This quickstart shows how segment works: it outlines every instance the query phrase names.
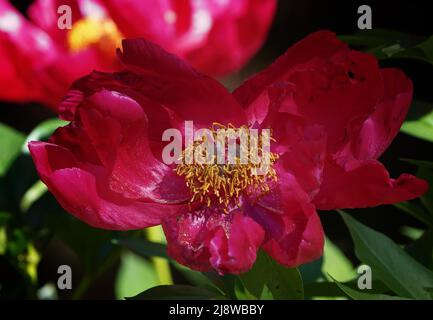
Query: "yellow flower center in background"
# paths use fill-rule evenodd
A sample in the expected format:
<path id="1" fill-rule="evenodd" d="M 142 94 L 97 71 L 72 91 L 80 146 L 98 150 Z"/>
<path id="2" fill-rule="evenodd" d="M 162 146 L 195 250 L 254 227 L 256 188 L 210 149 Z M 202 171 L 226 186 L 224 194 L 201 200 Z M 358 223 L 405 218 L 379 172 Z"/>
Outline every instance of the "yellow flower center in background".
<path id="1" fill-rule="evenodd" d="M 115 49 L 121 45 L 122 35 L 112 20 L 108 19 L 98 19 L 84 18 L 74 23 L 67 36 L 67 41 L 70 51 L 74 53 L 81 51 L 88 48 L 93 45 L 97 46 L 102 51 L 109 55 L 115 55 Z"/>
<path id="2" fill-rule="evenodd" d="M 246 136 L 247 145 L 238 144 L 237 154 L 231 163 L 223 164 L 219 164 L 217 160 L 217 155 L 212 155 L 212 162 L 204 164 L 195 163 L 188 163 L 187 158 L 199 154 L 204 158 L 208 157 L 208 150 L 203 147 L 203 143 L 206 139 L 206 137 L 186 147 L 183 151 L 180 158 L 181 162 L 176 167 L 175 172 L 180 176 L 184 177 L 187 185 L 191 191 L 192 195 L 190 202 L 199 201 L 205 204 L 209 207 L 214 206 L 221 206 L 224 212 L 228 212 L 229 207 L 233 205 L 238 206 L 241 204 L 241 194 L 245 193 L 260 196 L 265 194 L 270 190 L 269 183 L 277 180 L 276 170 L 272 167 L 278 159 L 278 154 L 269 152 L 269 161 L 263 174 L 257 174 L 259 170 L 263 169 L 263 163 L 257 163 L 257 161 L 253 161 L 249 148 L 256 148 L 255 153 L 260 157 L 264 152 L 261 140 L 249 134 L 248 127 L 236 128 L 230 125 L 228 127 L 215 123 L 210 130 L 213 137 L 213 141 L 222 143 L 221 138 L 217 133 L 216 126 L 221 129 L 230 130 L 235 134 L 239 134 L 240 129 Z M 241 152 L 247 152 L 248 156 L 248 162 L 241 161 Z M 246 146 L 248 150 L 243 150 Z"/>

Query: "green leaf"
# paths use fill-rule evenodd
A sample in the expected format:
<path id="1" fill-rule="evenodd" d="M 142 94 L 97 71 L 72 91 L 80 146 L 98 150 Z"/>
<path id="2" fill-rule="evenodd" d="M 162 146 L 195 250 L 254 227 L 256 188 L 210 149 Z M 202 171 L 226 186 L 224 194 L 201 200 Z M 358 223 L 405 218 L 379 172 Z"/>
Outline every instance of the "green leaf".
<path id="1" fill-rule="evenodd" d="M 424 167 L 419 167 L 417 173 L 417 177 L 418 177 L 427 181 L 430 187 L 427 191 L 427 192 L 420 197 L 421 201 L 430 213 L 430 219 L 433 220 L 433 188 L 430 186 L 433 186 L 433 171 Z"/>
<path id="2" fill-rule="evenodd" d="M 42 122 L 37 125 L 30 133 L 26 138 L 26 142 L 23 146 L 22 151 L 24 153 L 29 153 L 27 146 L 28 142 L 33 141 L 41 141 L 46 139 L 58 128 L 66 125 L 70 122 L 68 122 L 55 118 L 51 119 L 49 119 Z"/>
<path id="3" fill-rule="evenodd" d="M 421 167 L 432 169 L 433 169 L 433 162 L 429 161 L 421 160 L 411 159 L 405 158 L 401 158 L 401 160 L 415 165 Z"/>
<path id="4" fill-rule="evenodd" d="M 327 238 L 326 237 L 325 242 L 324 253 L 323 274 L 327 275 L 329 274 L 333 277 L 340 279 L 340 281 L 347 281 L 351 280 L 357 276 L 357 274 L 352 264 L 346 256 L 342 253 L 340 249 Z"/>
<path id="5" fill-rule="evenodd" d="M 149 241 L 143 238 L 137 238 L 129 237 L 127 238 L 121 238 L 113 239 L 113 243 L 123 246 L 129 249 L 135 253 L 142 256 L 146 257 L 153 256 L 159 257 L 168 258 L 166 245 L 159 243 Z"/>
<path id="6" fill-rule="evenodd" d="M 412 202 L 399 202 L 401 203 L 397 203 L 393 204 L 394 206 L 407 213 L 408 213 L 414 217 L 428 226 L 431 227 L 433 226 L 433 220 L 431 216 L 429 214 L 423 207 Z"/>
<path id="7" fill-rule="evenodd" d="M 6 212 L 0 212 L 0 225 L 6 224 L 11 218 L 12 220 L 12 215 L 10 213 Z"/>
<path id="8" fill-rule="evenodd" d="M 302 279 L 304 284 L 314 283 L 325 278 L 322 271 L 323 267 L 323 255 L 322 257 L 312 262 L 299 266 L 299 271 L 301 274 Z"/>
<path id="9" fill-rule="evenodd" d="M 252 269 L 248 272 L 239 276 L 243 284 L 250 294 L 259 299 L 268 299 L 272 298 L 278 300 L 297 299 L 303 299 L 303 283 L 299 271 L 295 268 L 286 268 L 276 262 L 263 252 L 259 252 L 257 259 Z"/>
<path id="10" fill-rule="evenodd" d="M 433 273 L 411 257 L 401 248 L 386 236 L 360 223 L 344 212 L 339 211 L 350 231 L 355 247 L 355 253 L 360 260 L 371 267 L 374 278 L 379 279 L 393 291 L 400 296 L 409 298 L 424 299 L 430 299 L 429 293 L 424 289 L 427 287 L 433 287 Z"/>
<path id="11" fill-rule="evenodd" d="M 32 205 L 34 203 L 42 196 L 44 195 L 44 193 L 48 191 L 47 187 L 46 186 L 42 181 L 38 180 L 31 188 L 27 190 L 25 194 L 23 196 L 20 203 L 20 208 L 22 212 L 26 212 Z"/>
<path id="12" fill-rule="evenodd" d="M 7 249 L 7 235 L 6 228 L 4 227 L 0 227 L 0 256 L 5 254 Z"/>
<path id="13" fill-rule="evenodd" d="M 224 298 L 217 295 L 213 292 L 203 288 L 185 285 L 165 285 L 161 286 L 157 286 L 143 292 L 129 299 L 138 300 L 200 300 L 219 299 Z"/>
<path id="14" fill-rule="evenodd" d="M 404 58 L 415 59 L 419 60 L 433 64 L 433 36 L 431 36 L 424 41 L 411 48 L 407 48 L 406 50 L 400 50 L 402 51 L 396 53 L 393 57 L 398 58 Z"/>
<path id="15" fill-rule="evenodd" d="M 351 298 L 355 300 L 409 300 L 409 299 L 396 296 L 392 296 L 384 294 L 370 293 L 368 293 L 364 291 L 359 291 L 351 288 L 341 283 L 334 279 L 333 279 L 337 286 L 345 293 Z"/>
<path id="16" fill-rule="evenodd" d="M 388 47 L 393 45 L 398 44 L 403 47 L 407 47 L 415 45 L 422 42 L 424 39 L 423 37 L 419 37 L 406 33 L 393 30 L 382 29 L 373 29 L 360 31 L 352 35 L 339 36 L 340 39 L 345 42 L 352 46 L 365 47 L 363 48 L 371 49 L 383 46 Z"/>
<path id="17" fill-rule="evenodd" d="M 414 137 L 428 141 L 433 143 L 433 103 L 431 103 L 420 101 L 414 101 L 410 109 L 408 117 L 401 127 L 401 131 Z M 415 115 L 411 113 L 420 113 Z"/>
<path id="18" fill-rule="evenodd" d="M 392 30 L 376 29 L 361 31 L 353 35 L 338 37 L 342 40 L 346 42 L 350 45 L 360 47 L 370 53 L 375 55 L 379 59 L 401 58 L 419 60 L 433 65 L 433 36 L 428 38 L 424 37 L 416 36 L 409 34 Z"/>
<path id="19" fill-rule="evenodd" d="M 119 299 L 135 296 L 140 293 L 159 284 L 157 275 L 152 263 L 133 253 L 125 251 L 121 257 L 121 264 L 116 278 L 115 287 L 116 297 Z"/>
<path id="20" fill-rule="evenodd" d="M 343 297 L 347 296 L 335 282 L 331 282 L 325 281 L 327 282 L 319 282 L 307 284 L 304 287 L 305 292 L 305 296 L 312 297 Z M 384 292 L 388 292 L 389 290 L 381 281 L 377 280 L 372 280 L 372 289 L 368 292 L 376 294 L 380 294 Z M 344 285 L 354 290 L 357 288 L 357 279 L 356 279 L 349 282 L 345 282 Z M 329 275 L 330 279 L 333 278 Z"/>
<path id="21" fill-rule="evenodd" d="M 170 261 L 173 266 L 177 270 L 191 283 L 197 286 L 203 287 L 211 289 L 220 288 L 214 284 L 206 275 L 205 273 L 200 272 L 193 270 L 174 261 Z"/>
<path id="22" fill-rule="evenodd" d="M 5 175 L 9 168 L 13 162 L 18 156 L 25 140 L 25 136 L 21 133 L 10 127 L 4 124 L 0 123 L 0 177 Z"/>
<path id="23" fill-rule="evenodd" d="M 422 236 L 414 242 L 406 247 L 406 252 L 419 262 L 431 270 L 433 267 L 433 229 L 431 229 L 425 232 L 424 232 Z"/>

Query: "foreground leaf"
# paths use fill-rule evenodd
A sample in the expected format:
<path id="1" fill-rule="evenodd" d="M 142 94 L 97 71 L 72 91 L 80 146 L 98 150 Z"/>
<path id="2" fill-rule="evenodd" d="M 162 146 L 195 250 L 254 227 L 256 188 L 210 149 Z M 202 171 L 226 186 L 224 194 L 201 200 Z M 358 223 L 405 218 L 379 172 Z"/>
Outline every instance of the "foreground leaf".
<path id="1" fill-rule="evenodd" d="M 295 268 L 286 268 L 276 262 L 263 252 L 259 252 L 257 259 L 252 269 L 248 272 L 240 276 L 241 281 L 247 290 L 254 296 L 259 299 L 276 299 L 280 300 L 295 299 L 293 300 L 303 299 L 303 283 L 299 271 Z"/>
<path id="2" fill-rule="evenodd" d="M 25 138 L 23 134 L 8 126 L 4 124 L 0 123 L 0 177 L 5 175 L 5 174 L 13 162 L 18 156 L 25 140 Z"/>
<path id="3" fill-rule="evenodd" d="M 339 288 L 351 298 L 355 300 L 409 300 L 406 298 L 402 298 L 402 297 L 386 295 L 387 294 L 368 293 L 363 291 L 359 291 L 351 288 L 339 282 L 334 279 L 334 281 Z"/>
<path id="4" fill-rule="evenodd" d="M 134 296 L 142 292 L 159 284 L 157 275 L 152 263 L 130 252 L 124 252 L 121 257 L 121 264 L 117 276 L 115 286 L 116 297 L 119 299 L 123 299 L 126 297 Z"/>
<path id="5" fill-rule="evenodd" d="M 162 286 L 157 286 L 143 292 L 135 296 L 130 298 L 134 300 L 207 300 L 212 299 L 223 298 L 216 293 L 203 288 L 185 285 L 164 285 Z"/>
<path id="6" fill-rule="evenodd" d="M 27 145 L 29 141 L 40 141 L 45 140 L 58 128 L 64 126 L 68 124 L 68 122 L 55 118 L 51 119 L 49 119 L 42 122 L 37 125 L 30 133 L 25 140 L 25 143 L 22 148 L 23 153 L 29 153 Z"/>
<path id="7" fill-rule="evenodd" d="M 425 140 L 433 143 L 433 103 L 429 103 L 417 101 L 414 101 L 411 107 L 411 112 L 416 109 L 422 109 L 428 111 L 416 118 L 409 115 L 408 117 L 401 127 L 401 131 L 405 133 L 413 136 L 417 138 Z"/>
<path id="8" fill-rule="evenodd" d="M 352 264 L 349 260 L 336 245 L 327 238 L 325 240 L 324 256 L 323 271 L 323 275 L 331 275 L 331 276 L 339 279 L 344 282 L 351 280 L 356 277 L 357 274 Z"/>
<path id="9" fill-rule="evenodd" d="M 421 299 L 430 299 L 431 297 L 426 288 L 433 287 L 433 273 L 411 257 L 401 248 L 386 236 L 360 223 L 344 212 L 339 211 L 350 231 L 355 247 L 355 253 L 360 260 L 372 268 L 373 277 L 379 279 L 393 291 L 403 297 Z"/>
<path id="10" fill-rule="evenodd" d="M 118 238 L 113 240 L 112 242 L 119 245 L 123 246 L 129 249 L 135 253 L 142 256 L 148 257 L 152 257 L 154 256 L 159 257 L 168 258 L 165 244 L 158 243 L 149 241 L 143 238 L 136 238 L 130 237 L 128 238 Z"/>

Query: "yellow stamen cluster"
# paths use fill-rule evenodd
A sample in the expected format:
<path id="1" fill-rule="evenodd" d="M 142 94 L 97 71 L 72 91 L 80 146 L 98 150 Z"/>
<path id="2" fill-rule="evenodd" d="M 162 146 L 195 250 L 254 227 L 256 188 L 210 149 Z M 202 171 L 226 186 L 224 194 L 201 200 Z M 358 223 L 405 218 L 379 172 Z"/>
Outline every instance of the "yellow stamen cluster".
<path id="1" fill-rule="evenodd" d="M 206 139 L 206 137 L 187 146 L 183 151 L 180 158 L 181 162 L 176 167 L 175 172 L 180 176 L 184 177 L 187 185 L 190 189 L 192 194 L 191 202 L 198 201 L 205 204 L 209 207 L 214 206 L 220 206 L 226 214 L 231 205 L 240 206 L 241 202 L 241 195 L 245 193 L 259 196 L 265 194 L 269 191 L 269 183 L 277 181 L 276 171 L 272 166 L 278 158 L 278 154 L 269 152 L 269 161 L 264 174 L 257 174 L 258 170 L 263 169 L 262 164 L 252 160 L 252 156 L 245 147 L 249 148 L 256 147 L 258 156 L 263 154 L 262 143 L 261 139 L 257 139 L 253 142 L 254 138 L 248 133 L 248 127 L 244 126 L 236 128 L 229 124 L 228 127 L 215 122 L 210 130 L 214 140 L 226 146 L 225 141 L 221 141 L 221 137 L 217 133 L 217 129 L 231 130 L 237 135 L 241 129 L 246 135 L 247 145 L 238 144 L 240 151 L 231 163 L 223 164 L 217 164 L 217 155 L 212 155 L 212 161 L 204 164 L 194 162 L 190 164 L 184 162 L 187 158 L 199 154 L 203 157 L 208 157 L 207 149 L 203 149 L 203 143 Z M 247 151 L 248 159 L 247 163 L 241 160 L 240 154 Z"/>
<path id="2" fill-rule="evenodd" d="M 109 55 L 114 55 L 116 47 L 120 47 L 121 43 L 122 35 L 113 21 L 109 19 L 105 19 L 83 18 L 74 23 L 67 36 L 67 43 L 71 52 L 78 52 L 94 45 L 98 46 L 99 49 Z"/>

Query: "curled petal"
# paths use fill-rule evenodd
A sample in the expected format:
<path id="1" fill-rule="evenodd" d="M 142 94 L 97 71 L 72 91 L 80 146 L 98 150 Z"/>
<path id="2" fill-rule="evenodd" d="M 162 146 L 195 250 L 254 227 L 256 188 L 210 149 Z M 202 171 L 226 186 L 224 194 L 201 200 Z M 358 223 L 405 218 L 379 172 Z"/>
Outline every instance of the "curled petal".
<path id="1" fill-rule="evenodd" d="M 276 165 L 276 169 L 279 177 L 281 170 L 291 173 L 295 177 L 301 186 L 311 197 L 318 191 L 322 178 L 322 174 L 326 153 L 327 141 L 327 137 L 322 126 L 309 124 L 307 120 L 303 117 L 286 112 L 287 106 L 291 104 L 292 99 L 287 94 L 286 85 L 274 87 L 269 91 L 268 111 L 261 124 L 262 129 L 272 129 L 272 136 L 275 140 L 272 145 L 273 151 L 281 155 Z"/>
<path id="2" fill-rule="evenodd" d="M 164 164 L 154 157 L 149 144 L 148 135 L 148 120 L 142 107 L 136 102 L 130 98 L 112 91 L 101 91 L 88 98 L 79 109 L 79 115 L 83 127 L 90 139 L 100 159 L 110 176 L 109 180 L 110 188 L 115 191 L 121 193 L 126 197 L 136 199 L 149 199 L 157 202 L 166 203 L 182 202 L 190 198 L 189 191 L 183 179 L 174 173 L 172 168 Z"/>
<path id="3" fill-rule="evenodd" d="M 29 148 L 41 178 L 65 210 L 92 226 L 105 229 L 121 230 L 138 229 L 158 224 L 164 216 L 181 212 L 182 206 L 165 205 L 135 201 L 123 197 L 107 188 L 105 172 L 102 167 L 94 166 L 80 167 L 70 151 L 56 145 L 40 142 L 30 142 Z"/>
<path id="4" fill-rule="evenodd" d="M 269 67 L 246 82 L 233 93 L 244 108 L 248 110 L 256 104 L 256 100 L 262 100 L 265 93 L 282 82 L 287 86 L 287 100 L 284 111 L 302 116 L 311 123 L 323 126 L 328 137 L 328 150 L 332 152 L 338 149 L 345 141 L 346 130 L 360 119 L 364 119 L 372 113 L 383 92 L 383 83 L 379 67 L 376 58 L 371 55 L 350 50 L 346 45 L 338 40 L 334 34 L 327 31 L 321 31 L 312 34 L 290 48 Z M 256 108 L 266 108 L 266 106 L 255 106 L 254 113 L 261 113 Z"/>
<path id="5" fill-rule="evenodd" d="M 355 208 L 370 207 L 385 204 L 390 204 L 413 199 L 420 196 L 427 191 L 428 187 L 427 182 L 407 174 L 402 174 L 399 178 L 395 179 L 390 178 L 386 169 L 380 162 L 373 160 L 368 160 L 357 163 L 356 168 L 352 162 L 350 167 L 345 168 L 331 160 L 325 165 L 323 182 L 320 191 L 314 199 L 314 202 L 317 208 L 323 210 L 329 210 L 345 208 Z"/>
<path id="6" fill-rule="evenodd" d="M 168 242 L 168 251 L 171 256 L 180 263 L 200 271 L 206 271 L 213 268 L 221 274 L 228 273 L 239 273 L 244 272 L 251 268 L 256 258 L 256 253 L 262 242 L 264 233 L 261 227 L 252 219 L 243 215 L 240 211 L 236 210 L 228 214 L 206 210 L 199 210 L 176 217 L 165 220 L 163 226 Z"/>
<path id="7" fill-rule="evenodd" d="M 323 254 L 324 234 L 321 223 L 314 206 L 310 202 L 309 196 L 304 192 L 292 175 L 284 173 L 277 189 L 272 191 L 270 195 L 257 202 L 257 205 L 251 205 L 245 210 L 265 231 L 265 239 L 263 245 L 265 251 L 278 262 L 289 267 L 293 267 L 316 260 Z"/>
<path id="8" fill-rule="evenodd" d="M 383 81 L 385 86 L 383 96 L 381 100 L 377 105 L 374 111 L 362 124 L 360 128 L 351 136 L 350 143 L 351 152 L 356 159 L 377 159 L 388 147 L 397 134 L 405 118 L 412 100 L 413 87 L 409 78 L 401 71 L 396 69 L 383 69 L 382 72 Z"/>
<path id="9" fill-rule="evenodd" d="M 135 84 L 137 91 L 172 110 L 183 120 L 193 120 L 196 126 L 209 128 L 213 122 L 219 122 L 225 124 L 231 123 L 236 126 L 246 125 L 247 121 L 244 111 L 227 90 L 216 80 L 200 74 L 189 65 L 174 55 L 165 51 L 160 47 L 148 41 L 137 39 L 123 41 L 123 51 L 119 53 L 119 57 L 128 69 L 142 76 L 141 81 Z"/>

